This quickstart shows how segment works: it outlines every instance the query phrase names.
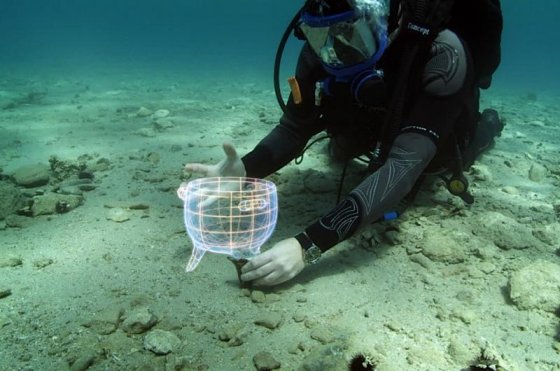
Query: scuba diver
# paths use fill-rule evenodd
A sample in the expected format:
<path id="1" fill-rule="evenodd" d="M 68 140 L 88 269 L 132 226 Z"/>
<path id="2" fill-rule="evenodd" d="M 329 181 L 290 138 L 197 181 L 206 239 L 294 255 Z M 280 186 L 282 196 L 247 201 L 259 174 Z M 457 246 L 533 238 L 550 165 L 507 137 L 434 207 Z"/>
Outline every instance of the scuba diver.
<path id="1" fill-rule="evenodd" d="M 227 158 L 214 165 L 186 164 L 186 170 L 209 176 L 243 176 L 261 178 L 272 174 L 302 154 L 311 138 L 322 131 L 330 137 L 329 152 L 337 160 L 365 159 L 368 163 L 368 176 L 331 210 L 293 237 L 285 239 L 250 260 L 242 269 L 241 280 L 257 285 L 275 285 L 293 278 L 308 264 L 316 263 L 322 254 L 372 222 L 392 219 L 400 213 L 401 203 L 414 195 L 425 173 L 442 167 L 454 174 L 448 181 L 448 189 L 468 202 L 472 202 L 462 171 L 470 166 L 481 152 L 492 145 L 495 137 L 500 135 L 503 125 L 495 110 L 479 111 L 479 89 L 489 87 L 492 75 L 500 61 L 499 45 L 502 23 L 499 0 L 393 0 L 389 6 L 384 0 L 307 0 L 284 35 L 293 33 L 305 42 L 300 52 L 295 75 L 289 82 L 292 90 L 287 104 L 278 98 L 284 112 L 277 126 L 246 155 L 240 158 L 232 144 L 222 145 Z M 492 7 L 484 40 L 495 40 L 493 45 L 480 44 L 472 32 L 472 18 L 465 19 L 472 4 L 482 2 Z"/>

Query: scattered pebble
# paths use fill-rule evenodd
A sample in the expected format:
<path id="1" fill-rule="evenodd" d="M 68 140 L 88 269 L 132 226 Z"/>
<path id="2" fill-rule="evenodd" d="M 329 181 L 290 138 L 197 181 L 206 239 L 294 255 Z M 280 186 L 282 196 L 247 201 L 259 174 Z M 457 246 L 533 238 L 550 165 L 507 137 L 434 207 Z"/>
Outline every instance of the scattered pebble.
<path id="1" fill-rule="evenodd" d="M 293 315 L 293 317 L 292 317 L 295 322 L 303 322 L 306 318 L 306 311 L 302 309 L 298 309 Z"/>
<path id="2" fill-rule="evenodd" d="M 154 125 L 155 129 L 159 131 L 162 131 L 173 128 L 174 126 L 174 124 L 172 120 L 168 118 L 160 118 L 156 120 L 155 119 Z"/>
<path id="3" fill-rule="evenodd" d="M 54 263 L 54 260 L 50 258 L 42 258 L 44 259 L 39 259 L 33 262 L 33 266 L 38 269 L 42 269 Z"/>
<path id="4" fill-rule="evenodd" d="M 252 302 L 257 303 L 264 303 L 266 300 L 266 296 L 263 291 L 255 290 L 251 292 L 251 298 Z"/>
<path id="5" fill-rule="evenodd" d="M 115 222 L 120 223 L 130 220 L 130 214 L 124 209 L 119 207 L 115 207 L 107 211 L 106 217 L 107 219 Z"/>
<path id="6" fill-rule="evenodd" d="M 282 316 L 280 313 L 274 312 L 270 312 L 265 314 L 254 320 L 256 321 L 253 322 L 257 325 L 265 327 L 272 330 L 272 329 L 277 329 L 282 321 Z"/>
<path id="7" fill-rule="evenodd" d="M 0 268 L 10 267 L 14 267 L 21 266 L 23 263 L 22 259 L 20 258 L 11 257 L 9 258 L 4 257 L 0 257 Z"/>
<path id="8" fill-rule="evenodd" d="M 145 107 L 140 107 L 136 113 L 136 116 L 139 117 L 147 117 L 151 115 L 152 115 L 152 111 Z"/>
<path id="9" fill-rule="evenodd" d="M 181 343 L 181 341 L 173 332 L 157 329 L 151 331 L 145 336 L 144 341 L 144 348 L 158 355 L 165 355 L 171 353 L 177 349 Z"/>
<path id="10" fill-rule="evenodd" d="M 547 168 L 539 164 L 532 164 L 532 165 L 529 170 L 529 178 L 533 181 L 538 183 L 542 182 L 545 178 L 547 174 Z"/>
<path id="11" fill-rule="evenodd" d="M 143 307 L 134 310 L 127 314 L 122 324 L 122 328 L 126 333 L 133 334 L 139 334 L 143 333 L 147 331 L 151 328 L 158 322 L 158 318 L 149 308 Z"/>
<path id="12" fill-rule="evenodd" d="M 253 361 L 254 365 L 258 371 L 265 371 L 278 369 L 281 367 L 281 363 L 275 359 L 271 353 L 265 351 L 261 351 L 253 356 Z"/>
<path id="13" fill-rule="evenodd" d="M 97 313 L 90 319 L 82 323 L 83 326 L 89 328 L 96 333 L 102 335 L 107 335 L 111 334 L 117 330 L 123 311 L 122 309 L 113 307 L 111 307 Z"/>
<path id="14" fill-rule="evenodd" d="M 11 295 L 12 295 L 12 293 L 11 289 L 0 289 L 0 299 L 6 298 L 7 297 Z"/>
<path id="15" fill-rule="evenodd" d="M 163 109 L 158 109 L 152 114 L 152 118 L 155 120 L 162 119 L 168 116 L 169 116 L 170 112 L 169 110 Z"/>
<path id="16" fill-rule="evenodd" d="M 311 331 L 310 336 L 312 339 L 316 340 L 322 344 L 326 344 L 330 343 L 334 341 L 334 335 L 327 329 L 323 327 L 318 327 L 316 328 L 315 328 Z"/>

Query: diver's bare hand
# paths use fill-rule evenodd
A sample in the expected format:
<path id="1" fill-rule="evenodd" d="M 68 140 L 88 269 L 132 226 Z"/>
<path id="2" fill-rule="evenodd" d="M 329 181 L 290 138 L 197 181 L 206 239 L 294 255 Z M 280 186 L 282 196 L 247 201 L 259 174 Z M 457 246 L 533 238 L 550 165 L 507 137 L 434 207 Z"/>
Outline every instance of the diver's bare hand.
<path id="1" fill-rule="evenodd" d="M 247 174 L 244 165 L 235 148 L 232 143 L 223 143 L 223 149 L 227 157 L 215 165 L 207 165 L 199 163 L 189 163 L 184 166 L 186 171 L 198 173 L 205 177 L 224 177 L 228 176 L 235 177 L 243 177 Z"/>
<path id="2" fill-rule="evenodd" d="M 276 244 L 270 249 L 251 259 L 248 263 L 243 266 L 241 278 L 244 281 L 251 281 L 256 285 L 269 286 L 282 283 L 294 277 L 302 271 L 305 264 L 303 258 L 302 248 L 298 241 L 294 238 L 289 238 Z"/>

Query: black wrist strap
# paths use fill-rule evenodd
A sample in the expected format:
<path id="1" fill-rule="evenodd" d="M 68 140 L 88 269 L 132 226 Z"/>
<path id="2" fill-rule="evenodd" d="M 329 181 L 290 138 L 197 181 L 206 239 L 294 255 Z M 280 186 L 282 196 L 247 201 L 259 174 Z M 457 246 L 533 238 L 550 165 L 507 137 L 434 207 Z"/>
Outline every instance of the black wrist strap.
<path id="1" fill-rule="evenodd" d="M 295 236 L 294 237 L 300 244 L 304 250 L 307 250 L 313 246 L 313 242 L 305 232 L 302 232 Z"/>

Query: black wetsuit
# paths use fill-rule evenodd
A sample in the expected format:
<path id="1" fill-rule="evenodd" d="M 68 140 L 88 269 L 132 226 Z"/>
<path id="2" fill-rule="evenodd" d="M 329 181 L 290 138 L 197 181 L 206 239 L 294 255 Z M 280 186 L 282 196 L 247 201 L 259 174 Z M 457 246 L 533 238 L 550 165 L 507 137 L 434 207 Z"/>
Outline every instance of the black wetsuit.
<path id="1" fill-rule="evenodd" d="M 406 196 L 422 173 L 438 153 L 444 152 L 448 142 L 457 125 L 472 119 L 478 111 L 478 91 L 473 81 L 472 63 L 464 45 L 453 32 L 444 29 L 434 41 L 431 48 L 414 67 L 412 73 L 419 77 L 408 88 L 398 135 L 388 146 L 389 152 L 383 165 L 367 177 L 340 203 L 332 210 L 305 229 L 308 236 L 323 252 L 350 236 L 360 227 L 376 220 L 395 207 Z M 296 106 L 291 98 L 288 103 L 289 115 L 284 115 L 277 126 L 249 153 L 242 159 L 249 177 L 264 177 L 283 167 L 299 154 L 313 135 L 325 130 L 336 136 L 353 138 L 352 147 L 361 151 L 364 146 L 371 150 L 383 120 L 383 108 L 387 106 L 389 99 L 381 96 L 376 104 L 360 105 L 350 95 L 339 92 L 331 97 L 325 96 L 320 105 L 318 116 L 314 96 L 316 82 L 325 79 L 326 73 L 310 48 L 304 47 L 301 52 L 296 73 L 304 101 Z M 397 66 L 401 51 L 396 43 L 388 48 L 376 66 L 384 71 L 384 79 L 387 92 L 386 97 L 391 95 L 399 73 Z"/>

